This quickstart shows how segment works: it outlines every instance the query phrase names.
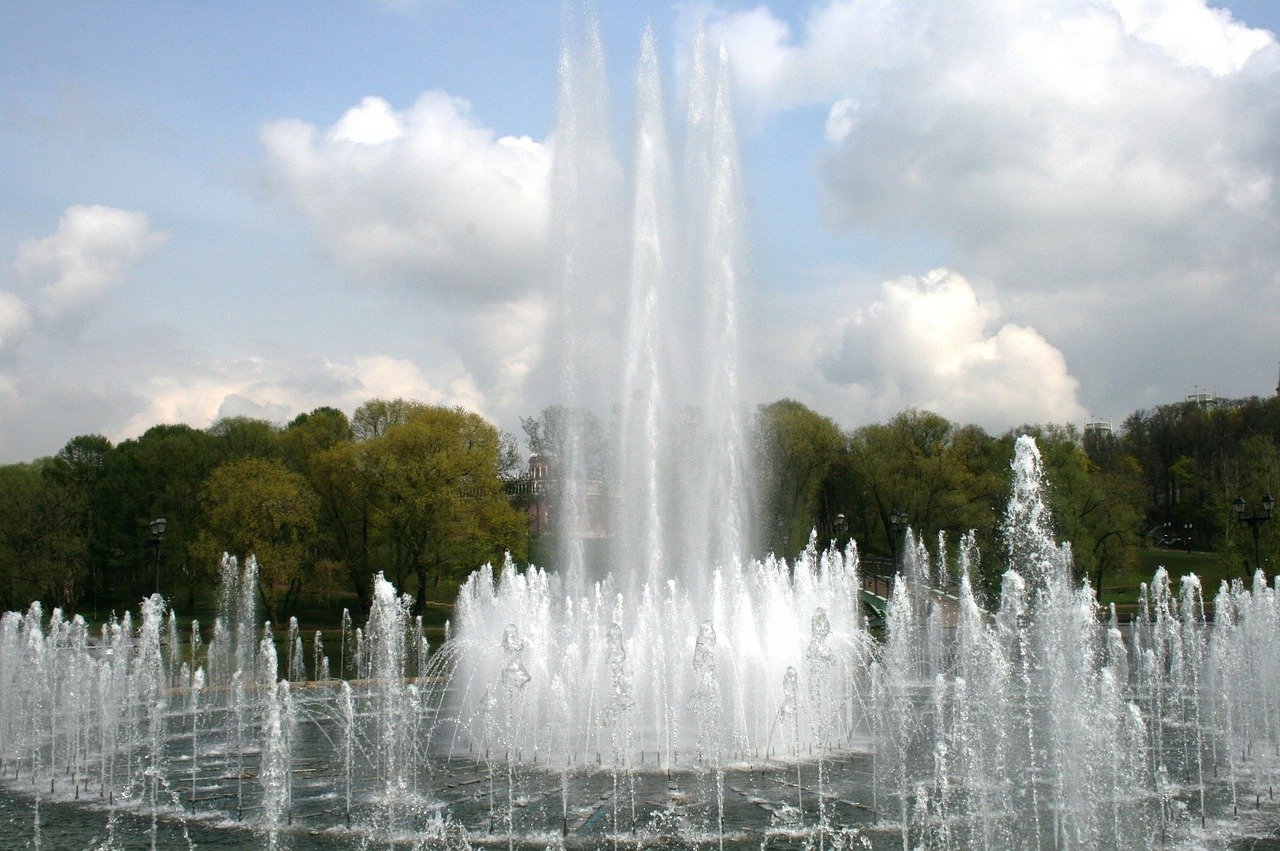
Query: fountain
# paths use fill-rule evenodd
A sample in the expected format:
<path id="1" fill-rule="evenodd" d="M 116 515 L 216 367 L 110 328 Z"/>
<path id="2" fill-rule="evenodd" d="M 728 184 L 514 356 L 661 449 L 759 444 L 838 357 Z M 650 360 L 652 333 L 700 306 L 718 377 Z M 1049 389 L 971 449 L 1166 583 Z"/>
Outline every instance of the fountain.
<path id="1" fill-rule="evenodd" d="M 960 541 L 947 567 L 960 577 L 954 597 L 931 590 L 925 581 L 948 555 L 910 539 L 881 636 L 871 633 L 861 608 L 857 549 L 820 551 L 815 541 L 795 562 L 750 560 L 714 571 L 702 600 L 673 579 L 635 599 L 607 580 L 583 595 L 565 594 L 559 577 L 534 568 L 482 568 L 464 586 L 449 639 L 432 655 L 407 598 L 378 576 L 366 625 L 344 631 L 336 666 L 317 641 L 309 673 L 294 625 L 279 634 L 254 619 L 255 562 L 224 559 L 219 610 L 208 642 L 182 642 L 163 598 L 144 600 L 137 625 L 128 613 L 92 632 L 84 620 L 39 606 L 0 619 L 0 810 L 26 807 L 20 823 L 48 838 L 55 824 L 82 823 L 80 838 L 134 836 L 165 848 L 244 829 L 264 842 L 347 848 L 370 841 L 438 847 L 652 845 L 945 847 L 1145 847 L 1204 842 L 1241 831 L 1274 830 L 1280 741 L 1280 651 L 1280 585 L 1232 583 L 1218 590 L 1211 622 L 1194 576 L 1175 585 L 1162 569 L 1143 590 L 1133 624 L 1102 616 L 1087 582 L 1072 582 L 1070 551 L 1051 540 L 1037 446 L 1024 437 L 1017 444 L 1014 493 L 1005 520 L 1009 568 L 996 606 L 981 607 L 968 577 L 977 554 L 972 536 Z"/>
<path id="2" fill-rule="evenodd" d="M 932 551 L 909 533 L 881 631 L 866 618 L 857 545 L 824 549 L 815 536 L 796 560 L 747 557 L 750 494 L 737 353 L 738 288 L 745 273 L 740 182 L 726 58 L 699 38 L 691 65 L 681 158 L 672 157 L 654 38 L 646 33 L 639 66 L 627 292 L 611 543 L 600 564 L 584 547 L 588 491 L 581 436 L 571 433 L 564 452 L 559 572 L 507 563 L 480 568 L 462 587 L 445 643 L 433 653 L 406 597 L 377 575 L 368 620 L 307 644 L 296 620 L 278 635 L 257 617 L 257 563 L 223 558 L 218 608 L 206 643 L 197 623 L 185 643 L 166 601 L 157 595 L 98 628 L 38 604 L 0 617 L 0 833 L 11 844 L 68 837 L 80 846 L 231 844 L 303 847 L 639 847 L 1126 848 L 1208 843 L 1251 831 L 1275 831 L 1280 727 L 1280 581 L 1224 584 L 1208 619 L 1200 581 L 1159 571 L 1140 594 L 1140 614 L 1131 625 L 1100 611 L 1087 581 L 1075 582 L 1070 549 L 1054 541 L 1037 445 L 1027 436 L 1016 441 L 1013 491 L 1003 523 L 1007 568 L 998 600 L 981 605 L 968 575 L 979 554 L 972 535 Z M 588 400 L 591 340 L 570 313 L 607 274 L 599 230 L 618 198 L 598 33 L 586 20 L 563 58 L 552 215 L 560 265 L 566 399 Z M 954 596 L 930 587 L 943 574 L 959 577 Z"/>

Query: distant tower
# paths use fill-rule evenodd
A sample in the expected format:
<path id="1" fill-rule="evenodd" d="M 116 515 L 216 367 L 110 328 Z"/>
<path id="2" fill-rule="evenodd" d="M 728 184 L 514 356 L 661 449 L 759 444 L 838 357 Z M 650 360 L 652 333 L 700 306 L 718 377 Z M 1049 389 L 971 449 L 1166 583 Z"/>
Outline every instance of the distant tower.
<path id="1" fill-rule="evenodd" d="M 1280 396 L 1280 377 L 1278 377 L 1276 392 L 1277 396 Z"/>
<path id="2" fill-rule="evenodd" d="M 1197 392 L 1187 395 L 1185 399 L 1186 403 L 1192 404 L 1201 409 L 1206 410 L 1210 410 L 1219 407 L 1219 399 L 1215 394 L 1208 392 L 1202 392 L 1197 387 Z"/>
<path id="3" fill-rule="evenodd" d="M 1085 423 L 1084 428 L 1084 434 L 1095 434 L 1099 435 L 1112 436 L 1114 432 L 1112 421 L 1104 419 L 1098 418 Z"/>

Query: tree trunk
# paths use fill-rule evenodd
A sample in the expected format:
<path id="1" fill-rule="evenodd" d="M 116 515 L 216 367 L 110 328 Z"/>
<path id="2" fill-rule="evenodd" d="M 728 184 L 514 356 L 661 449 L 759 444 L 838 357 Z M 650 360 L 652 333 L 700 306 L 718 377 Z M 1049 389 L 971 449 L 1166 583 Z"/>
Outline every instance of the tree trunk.
<path id="1" fill-rule="evenodd" d="M 419 563 L 416 567 L 417 579 L 417 588 L 413 613 L 420 616 L 425 613 L 426 603 L 426 590 L 427 586 L 425 566 Z"/>

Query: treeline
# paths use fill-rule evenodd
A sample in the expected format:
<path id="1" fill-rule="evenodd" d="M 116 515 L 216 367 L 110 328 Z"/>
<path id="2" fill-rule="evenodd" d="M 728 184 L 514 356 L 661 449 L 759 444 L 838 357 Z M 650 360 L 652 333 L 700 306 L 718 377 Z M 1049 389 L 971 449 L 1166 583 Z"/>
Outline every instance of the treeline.
<path id="1" fill-rule="evenodd" d="M 527 543 L 525 517 L 506 498 L 502 482 L 518 462 L 515 442 L 477 414 L 401 400 L 374 399 L 359 407 L 350 418 L 334 408 L 318 408 L 280 428 L 264 421 L 240 417 L 225 419 L 204 430 L 182 425 L 157 425 L 136 439 L 115 445 L 101 436 L 77 436 L 53 457 L 0 467 L 0 606 L 14 609 L 36 599 L 92 614 L 132 606 L 155 587 L 157 571 L 163 593 L 192 609 L 197 594 L 212 588 L 221 553 L 258 555 L 262 598 L 267 616 L 277 623 L 301 604 L 343 595 L 361 609 L 367 604 L 371 575 L 382 570 L 400 587 L 414 591 L 421 611 L 430 589 L 508 551 L 522 559 Z M 149 523 L 162 516 L 168 523 L 158 543 Z"/>
<path id="2" fill-rule="evenodd" d="M 757 462 L 762 472 L 759 525 L 761 548 L 790 554 L 802 547 L 815 524 L 824 538 L 838 536 L 837 515 L 867 554 L 895 556 L 901 531 L 892 522 L 894 511 L 905 513 L 909 525 L 931 545 L 942 531 L 954 542 L 964 531 L 975 530 L 983 556 L 978 578 L 989 591 L 996 588 L 1004 568 L 1001 523 L 1010 490 L 1010 464 L 1017 435 L 1031 433 L 1038 439 L 1049 484 L 1048 496 L 1060 539 L 1072 543 L 1076 565 L 1099 589 L 1113 577 L 1133 574 L 1141 547 L 1162 542 L 1213 554 L 1238 576 L 1255 560 L 1252 531 L 1235 520 L 1231 504 L 1242 497 L 1255 509 L 1265 494 L 1280 495 L 1280 398 L 1251 398 L 1205 406 L 1192 402 L 1166 405 L 1129 415 L 1119 433 L 1082 432 L 1074 426 L 1024 426 L 996 436 L 925 411 L 905 411 L 888 422 L 843 432 L 833 421 L 786 399 L 761 409 L 757 430 Z M 1260 525 L 1260 559 L 1269 573 L 1280 548 L 1279 520 Z"/>
<path id="3" fill-rule="evenodd" d="M 206 429 L 162 424 L 116 446 L 102 436 L 77 436 L 53 457 L 0 467 L 0 608 L 21 608 L 35 598 L 97 616 L 127 607 L 155 589 L 157 569 L 162 591 L 189 612 L 199 594 L 207 601 L 221 553 L 258 554 L 266 615 L 277 623 L 302 606 L 364 608 L 373 574 L 382 570 L 422 608 L 435 591 L 507 552 L 524 561 L 531 545 L 522 498 L 505 485 L 523 469 L 516 441 L 476 414 L 403 400 L 373 399 L 348 416 L 333 408 L 318 408 L 281 427 L 252 418 L 227 418 Z M 781 400 L 758 409 L 752 436 L 758 482 L 755 494 L 755 550 L 794 556 L 817 527 L 821 540 L 855 538 L 866 555 L 894 558 L 901 543 L 900 515 L 931 547 L 941 531 L 952 542 L 972 529 L 983 553 L 977 580 L 993 591 L 1004 568 L 1001 524 L 1009 491 L 1014 440 L 1023 433 L 1036 435 L 1045 464 L 1058 537 L 1072 543 L 1077 567 L 1099 587 L 1134 573 L 1142 547 L 1161 542 L 1210 553 L 1241 575 L 1254 553 L 1252 532 L 1233 519 L 1232 502 L 1241 496 L 1255 508 L 1265 493 L 1280 494 L 1280 398 L 1225 401 L 1211 408 L 1187 402 L 1131 414 L 1118 434 L 1082 433 L 1073 426 L 1023 426 L 998 436 L 926 411 L 908 410 L 886 422 L 844 432 L 834 421 L 794 401 Z M 573 414 L 555 406 L 523 421 L 528 451 L 555 455 Z M 590 474 L 606 481 L 613 466 L 605 428 L 588 416 L 580 423 Z M 1263 567 L 1280 549 L 1279 523 L 1260 526 Z M 148 524 L 161 516 L 168 522 L 159 545 Z"/>

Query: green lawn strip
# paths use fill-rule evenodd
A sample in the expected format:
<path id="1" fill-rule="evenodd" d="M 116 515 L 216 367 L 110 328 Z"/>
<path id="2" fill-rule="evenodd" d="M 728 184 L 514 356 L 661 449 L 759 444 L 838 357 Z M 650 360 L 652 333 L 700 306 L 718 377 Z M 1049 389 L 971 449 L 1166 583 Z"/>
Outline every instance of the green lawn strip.
<path id="1" fill-rule="evenodd" d="M 1101 602 L 1104 606 L 1115 603 L 1119 612 L 1135 612 L 1141 583 L 1150 583 L 1157 569 L 1162 566 L 1168 571 L 1175 593 L 1180 593 L 1182 577 L 1192 573 L 1200 577 L 1206 604 L 1211 607 L 1223 579 L 1247 578 L 1245 568 L 1219 553 L 1213 552 L 1152 548 L 1140 549 L 1136 567 L 1128 574 L 1104 575 Z"/>

